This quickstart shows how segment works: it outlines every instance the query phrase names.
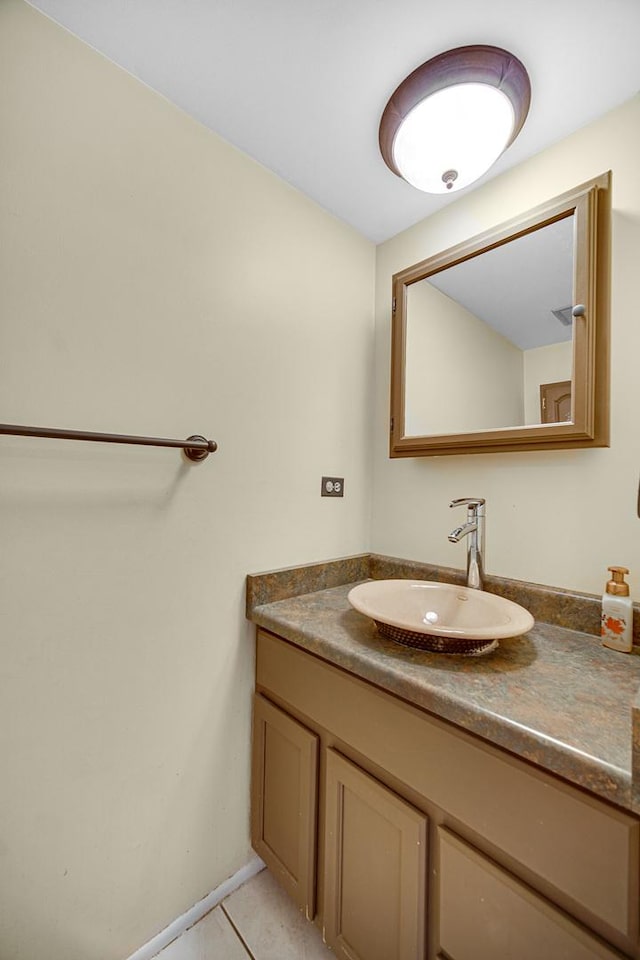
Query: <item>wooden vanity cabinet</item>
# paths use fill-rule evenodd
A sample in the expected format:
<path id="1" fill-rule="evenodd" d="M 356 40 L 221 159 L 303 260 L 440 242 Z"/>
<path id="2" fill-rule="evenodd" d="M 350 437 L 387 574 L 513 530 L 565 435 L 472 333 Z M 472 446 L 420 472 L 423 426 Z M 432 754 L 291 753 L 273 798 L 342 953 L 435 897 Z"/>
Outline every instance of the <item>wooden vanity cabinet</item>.
<path id="1" fill-rule="evenodd" d="M 342 960 L 614 960 L 623 956 L 639 960 L 640 835 L 638 819 L 263 630 L 258 631 L 254 730 L 252 817 L 254 847 L 310 918 L 314 916 L 328 944 Z"/>

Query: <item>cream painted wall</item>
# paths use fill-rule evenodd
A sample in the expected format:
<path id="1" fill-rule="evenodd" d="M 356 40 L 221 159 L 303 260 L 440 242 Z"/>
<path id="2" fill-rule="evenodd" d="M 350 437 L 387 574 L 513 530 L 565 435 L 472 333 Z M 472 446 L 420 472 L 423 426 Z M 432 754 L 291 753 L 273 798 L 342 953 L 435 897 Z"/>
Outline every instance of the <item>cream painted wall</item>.
<path id="1" fill-rule="evenodd" d="M 571 379 L 572 375 L 573 355 L 572 341 L 543 346 L 523 351 L 525 414 L 524 422 L 528 424 L 540 422 L 540 385 L 547 383 L 553 383 Z"/>
<path id="2" fill-rule="evenodd" d="M 405 433 L 411 437 L 437 433 L 460 432 L 522 424 L 524 411 L 523 392 L 523 352 L 455 300 L 425 280 L 411 285 L 407 291 L 407 318 L 405 409 Z M 464 377 L 459 376 L 460 367 L 466 371 Z M 472 355 L 473 365 L 467 362 Z"/>
<path id="3" fill-rule="evenodd" d="M 252 631 L 242 615 L 246 572 L 359 552 L 368 546 L 370 506 L 374 251 L 371 244 L 19 0 L 0 3 L 0 297 L 2 313 L 2 420 L 8 422 L 181 437 L 199 431 L 218 440 L 220 451 L 199 466 L 185 465 L 176 451 L 1 437 L 0 500 L 2 538 L 0 676 L 0 957 L 13 960 L 121 960 L 242 866 L 249 858 L 248 805 Z M 345 499 L 320 499 L 322 473 L 346 477 Z"/>
<path id="4" fill-rule="evenodd" d="M 174 436 L 202 432 L 219 440 L 221 450 L 202 465 L 188 466 L 174 452 L 1 437 L 0 502 L 2 521 L 0 704 L 0 956 L 18 960 L 120 960 L 241 866 L 248 856 L 248 771 L 252 633 L 243 616 L 245 572 L 361 551 L 371 545 L 379 551 L 463 567 L 465 546 L 446 542 L 455 519 L 447 504 L 455 496 L 482 495 L 488 499 L 488 571 L 599 592 L 609 562 L 630 566 L 633 595 L 640 599 L 640 551 L 635 505 L 640 443 L 634 415 L 640 407 L 640 328 L 635 321 L 635 280 L 640 254 L 640 100 L 633 101 L 381 246 L 377 254 L 375 356 L 373 320 L 374 253 L 370 244 L 22 2 L 0 3 L 0 291 L 3 369 L 0 385 L 4 421 Z M 389 460 L 387 454 L 390 285 L 391 274 L 610 168 L 613 172 L 612 446 L 603 450 Z M 346 476 L 345 500 L 319 499 L 321 473 Z"/>
<path id="5" fill-rule="evenodd" d="M 637 266 L 640 261 L 640 181 L 637 158 L 640 153 L 640 98 L 636 98 L 510 171 L 458 199 L 437 214 L 381 245 L 377 251 L 376 296 L 376 405 L 374 491 L 372 546 L 376 551 L 463 568 L 466 546 L 449 544 L 447 534 L 461 518 L 447 507 L 454 497 L 482 496 L 487 499 L 487 569 L 489 573 L 600 593 L 609 563 L 629 566 L 633 595 L 640 600 L 640 523 L 635 514 L 640 459 L 640 433 L 636 419 L 640 405 L 640 381 L 637 368 L 640 355 L 640 325 L 637 321 Z M 588 450 L 488 454 L 400 460 L 387 459 L 391 274 L 514 216 L 609 169 L 613 172 L 611 336 L 612 340 L 611 448 Z"/>

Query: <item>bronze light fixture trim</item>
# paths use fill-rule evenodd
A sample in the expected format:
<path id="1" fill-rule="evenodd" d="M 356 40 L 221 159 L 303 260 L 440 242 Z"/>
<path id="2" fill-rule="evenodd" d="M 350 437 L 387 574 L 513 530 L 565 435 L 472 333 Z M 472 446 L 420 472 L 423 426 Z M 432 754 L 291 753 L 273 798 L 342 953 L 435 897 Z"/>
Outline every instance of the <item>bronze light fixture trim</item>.
<path id="1" fill-rule="evenodd" d="M 527 71 L 519 59 L 504 49 L 485 45 L 468 45 L 438 55 L 417 68 L 399 85 L 387 103 L 380 122 L 379 145 L 385 163 L 398 176 L 425 192 L 444 193 L 465 187 L 483 175 L 515 139 L 523 126 L 529 110 L 531 91 Z"/>

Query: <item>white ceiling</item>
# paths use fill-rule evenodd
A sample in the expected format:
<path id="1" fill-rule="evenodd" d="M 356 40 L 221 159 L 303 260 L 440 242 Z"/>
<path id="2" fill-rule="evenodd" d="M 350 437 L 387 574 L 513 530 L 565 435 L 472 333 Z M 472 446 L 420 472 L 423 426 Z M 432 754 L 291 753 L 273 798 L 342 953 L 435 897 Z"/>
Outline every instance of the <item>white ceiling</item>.
<path id="1" fill-rule="evenodd" d="M 640 88 L 640 0 L 427 0 L 29 0 L 36 7 L 375 242 L 382 241 L 452 201 L 458 194 L 433 196 L 421 193 L 391 174 L 380 156 L 377 141 L 379 120 L 387 100 L 400 81 L 419 64 L 448 48 L 483 42 L 504 47 L 523 60 L 532 81 L 532 106 L 522 133 L 504 157 L 475 186 L 546 147 L 635 94 Z"/>

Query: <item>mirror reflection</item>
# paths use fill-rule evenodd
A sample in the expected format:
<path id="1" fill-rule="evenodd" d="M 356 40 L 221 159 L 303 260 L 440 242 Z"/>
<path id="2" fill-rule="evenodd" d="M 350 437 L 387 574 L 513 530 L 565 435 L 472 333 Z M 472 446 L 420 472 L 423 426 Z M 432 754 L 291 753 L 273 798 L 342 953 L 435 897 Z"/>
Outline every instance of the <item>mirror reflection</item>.
<path id="1" fill-rule="evenodd" d="M 571 214 L 408 285 L 406 302 L 405 407 L 405 437 L 418 437 L 572 421 L 573 336 L 574 218 Z"/>

